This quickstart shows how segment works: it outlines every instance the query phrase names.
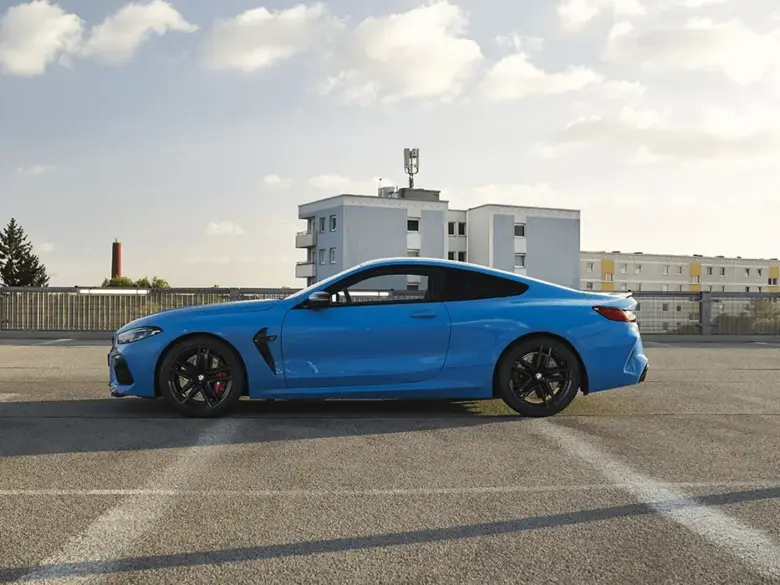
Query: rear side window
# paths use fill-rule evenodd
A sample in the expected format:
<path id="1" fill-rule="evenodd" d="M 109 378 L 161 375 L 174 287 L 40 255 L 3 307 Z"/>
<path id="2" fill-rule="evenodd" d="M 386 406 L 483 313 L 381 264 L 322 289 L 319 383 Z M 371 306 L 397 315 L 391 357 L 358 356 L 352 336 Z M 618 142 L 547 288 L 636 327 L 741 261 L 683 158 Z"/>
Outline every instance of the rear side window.
<path id="1" fill-rule="evenodd" d="M 528 290 L 528 285 L 516 281 L 468 270 L 447 270 L 443 293 L 443 301 L 461 301 L 508 297 L 521 295 Z"/>

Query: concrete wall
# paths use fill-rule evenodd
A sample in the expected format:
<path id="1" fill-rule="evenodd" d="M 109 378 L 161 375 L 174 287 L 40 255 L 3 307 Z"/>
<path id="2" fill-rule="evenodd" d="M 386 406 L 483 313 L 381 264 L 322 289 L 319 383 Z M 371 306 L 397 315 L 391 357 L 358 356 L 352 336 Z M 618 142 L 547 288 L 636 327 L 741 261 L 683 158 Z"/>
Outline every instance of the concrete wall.
<path id="1" fill-rule="evenodd" d="M 440 211 L 422 210 L 421 231 L 421 241 L 420 256 L 424 257 L 439 258 L 446 258 L 446 216 L 444 211 Z"/>
<path id="2" fill-rule="evenodd" d="M 494 214 L 492 217 L 492 230 L 493 268 L 514 272 L 514 229 L 515 219 L 514 215 L 500 214 Z"/>
<path id="3" fill-rule="evenodd" d="M 403 208 L 394 209 L 371 207 L 361 207 L 348 205 L 343 207 L 344 213 L 344 227 L 349 237 L 344 243 L 343 258 L 343 268 L 345 269 L 370 260 L 389 257 L 407 257 L 406 243 L 407 239 L 407 210 Z M 373 289 L 379 282 L 382 288 L 392 288 L 398 290 L 406 290 L 406 277 L 389 277 L 372 281 Z"/>
<path id="4" fill-rule="evenodd" d="M 467 245 L 467 259 L 469 262 L 486 266 L 491 266 L 491 244 L 492 242 L 490 234 L 492 225 L 490 220 L 491 214 L 487 208 L 479 208 L 467 211 L 467 228 L 468 232 Z"/>
<path id="5" fill-rule="evenodd" d="M 526 253 L 527 275 L 535 278 L 578 289 L 580 284 L 580 219 L 555 218 L 527 216 L 526 225 Z"/>
<path id="6" fill-rule="evenodd" d="M 322 280 L 337 273 L 346 268 L 343 263 L 345 225 L 344 206 L 337 206 L 317 211 L 314 221 L 314 230 L 316 234 L 316 243 L 314 255 L 316 280 Z M 336 231 L 330 231 L 330 216 L 336 216 Z M 330 263 L 330 252 L 331 248 L 335 249 L 335 263 Z M 320 231 L 320 218 L 325 219 L 325 232 Z M 324 265 L 320 260 L 320 250 L 324 250 Z"/>

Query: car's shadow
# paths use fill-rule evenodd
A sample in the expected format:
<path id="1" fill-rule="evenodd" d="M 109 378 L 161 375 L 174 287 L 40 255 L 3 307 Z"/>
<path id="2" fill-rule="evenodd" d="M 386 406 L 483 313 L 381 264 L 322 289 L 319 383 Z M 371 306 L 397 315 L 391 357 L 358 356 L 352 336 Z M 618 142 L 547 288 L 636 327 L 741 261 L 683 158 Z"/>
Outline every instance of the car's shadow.
<path id="1" fill-rule="evenodd" d="M 209 427 L 239 422 L 239 429 L 234 433 L 209 433 L 209 437 L 225 436 L 225 439 L 213 438 L 209 444 L 242 444 L 440 430 L 472 427 L 522 419 L 498 403 L 413 400 L 319 401 L 242 401 L 230 415 L 219 419 L 191 418 L 180 416 L 163 401 L 132 398 L 116 399 L 99 399 L 0 403 L 0 457 L 64 453 L 92 453 L 112 451 L 135 451 L 200 446 Z"/>

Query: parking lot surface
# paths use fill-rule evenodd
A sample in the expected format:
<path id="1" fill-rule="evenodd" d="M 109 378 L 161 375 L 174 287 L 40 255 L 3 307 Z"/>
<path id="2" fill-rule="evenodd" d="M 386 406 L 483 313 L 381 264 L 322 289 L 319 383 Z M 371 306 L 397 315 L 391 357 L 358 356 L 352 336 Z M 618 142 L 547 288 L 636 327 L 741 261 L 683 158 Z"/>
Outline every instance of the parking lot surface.
<path id="1" fill-rule="evenodd" d="M 499 403 L 385 402 L 284 403 L 243 402 L 233 417 L 215 420 L 183 419 L 159 401 L 109 398 L 107 393 L 106 342 L 51 341 L 0 343 L 0 583 L 417 583 L 580 583 L 584 584 L 667 583 L 779 583 L 780 571 L 780 348 L 770 345 L 697 345 L 647 344 L 652 367 L 646 384 L 577 398 L 567 412 L 548 420 L 526 420 L 513 415 Z"/>

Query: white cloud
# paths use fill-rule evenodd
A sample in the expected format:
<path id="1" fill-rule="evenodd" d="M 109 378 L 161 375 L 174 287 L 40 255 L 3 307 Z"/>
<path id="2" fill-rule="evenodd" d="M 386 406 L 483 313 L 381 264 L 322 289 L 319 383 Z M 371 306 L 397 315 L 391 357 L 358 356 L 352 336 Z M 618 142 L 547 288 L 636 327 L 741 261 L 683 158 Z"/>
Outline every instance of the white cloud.
<path id="1" fill-rule="evenodd" d="M 520 52 L 504 57 L 492 67 L 482 82 L 482 90 L 486 98 L 492 101 L 500 101 L 517 100 L 531 95 L 562 94 L 578 91 L 590 85 L 601 84 L 604 80 L 602 75 L 586 67 L 572 66 L 563 72 L 549 73 L 539 68 L 531 62 L 525 53 Z"/>
<path id="2" fill-rule="evenodd" d="M 563 28 L 570 31 L 575 31 L 584 27 L 604 12 L 611 12 L 616 17 L 633 17 L 646 15 L 647 11 L 643 3 L 638 0 L 560 0 L 557 6 L 557 13 Z"/>
<path id="3" fill-rule="evenodd" d="M 263 182 L 268 186 L 269 186 L 281 189 L 286 189 L 290 187 L 292 181 L 288 178 L 284 178 L 275 174 L 271 174 L 264 177 Z"/>
<path id="4" fill-rule="evenodd" d="M 219 222 L 213 222 L 209 223 L 206 229 L 206 234 L 210 236 L 239 236 L 244 234 L 244 230 L 240 226 L 233 222 L 229 221 L 223 221 Z"/>
<path id="5" fill-rule="evenodd" d="M 329 32 L 338 28 L 340 23 L 328 13 L 327 7 L 322 2 L 309 5 L 300 4 L 284 10 L 270 11 L 263 7 L 248 10 L 231 19 L 220 19 L 214 23 L 210 37 L 205 47 L 205 60 L 207 65 L 215 69 L 236 70 L 249 73 L 268 68 L 295 56 L 318 44 Z"/>
<path id="6" fill-rule="evenodd" d="M 625 81 L 611 80 L 604 83 L 601 88 L 603 96 L 608 99 L 622 99 L 642 96 L 646 93 L 647 87 L 639 82 L 631 82 Z"/>
<path id="7" fill-rule="evenodd" d="M 83 24 L 78 15 L 67 13 L 57 5 L 44 0 L 37 0 L 10 7 L 0 19 L 0 71 L 13 75 L 27 77 L 37 76 L 44 73 L 48 65 L 58 60 L 66 64 L 66 57 L 78 47 L 81 41 Z"/>
<path id="8" fill-rule="evenodd" d="M 557 193 L 548 183 L 540 183 L 536 184 L 490 184 L 474 188 L 468 202 L 468 207 L 485 204 L 550 207 L 555 205 Z"/>
<path id="9" fill-rule="evenodd" d="M 694 9 L 723 4 L 729 0 L 666 0 L 662 3 L 662 7 L 667 8 L 673 8 L 677 7 Z"/>
<path id="10" fill-rule="evenodd" d="M 751 119 L 743 118 L 722 110 L 708 108 L 695 115 L 681 116 L 684 122 L 672 120 L 669 116 L 652 111 L 640 111 L 624 107 L 616 116 L 608 117 L 591 116 L 579 118 L 568 125 L 551 144 L 542 145 L 539 150 L 542 156 L 549 158 L 568 153 L 579 147 L 601 144 L 612 146 L 622 152 L 634 152 L 632 162 L 643 163 L 655 162 L 662 159 L 684 161 L 743 161 L 780 156 L 780 124 L 770 124 L 767 119 L 758 116 Z"/>
<path id="11" fill-rule="evenodd" d="M 637 62 L 647 67 L 695 71 L 720 71 L 733 81 L 743 85 L 759 81 L 774 70 L 780 63 L 780 29 L 764 34 L 755 32 L 742 21 L 735 19 L 717 24 L 707 19 L 691 19 L 686 25 L 674 28 L 647 30 L 638 30 L 628 22 L 621 22 L 614 25 L 609 35 L 605 55 L 615 61 Z"/>
<path id="12" fill-rule="evenodd" d="M 92 27 L 89 37 L 79 53 L 85 56 L 93 57 L 107 63 L 119 64 L 128 61 L 136 55 L 141 44 L 150 38 L 152 34 L 162 35 L 170 31 L 191 33 L 197 31 L 198 27 L 186 21 L 182 16 L 169 2 L 161 0 L 152 0 L 146 3 L 129 3 L 99 24 Z"/>
<path id="13" fill-rule="evenodd" d="M 35 164 L 27 167 L 21 167 L 17 169 L 18 173 L 27 176 L 37 176 L 49 173 L 54 171 L 56 167 L 52 165 Z"/>
<path id="14" fill-rule="evenodd" d="M 46 242 L 40 245 L 40 249 L 42 252 L 49 253 L 55 250 L 55 244 Z"/>
<path id="15" fill-rule="evenodd" d="M 336 174 L 322 174 L 311 178 L 307 182 L 310 188 L 327 191 L 334 195 L 343 193 L 348 194 L 376 194 L 379 184 L 379 178 L 367 179 L 358 179 Z M 387 181 L 383 181 L 383 186 L 389 186 L 393 184 Z"/>
<path id="16" fill-rule="evenodd" d="M 461 93 L 465 84 L 472 78 L 483 58 L 480 46 L 474 41 L 464 36 L 469 20 L 462 9 L 446 0 L 439 0 L 402 13 L 364 19 L 353 31 L 339 52 L 342 65 L 339 72 L 328 80 L 322 90 L 323 94 L 335 93 L 345 102 L 370 104 L 378 100 L 389 102 L 412 98 L 425 99 L 449 100 Z"/>

